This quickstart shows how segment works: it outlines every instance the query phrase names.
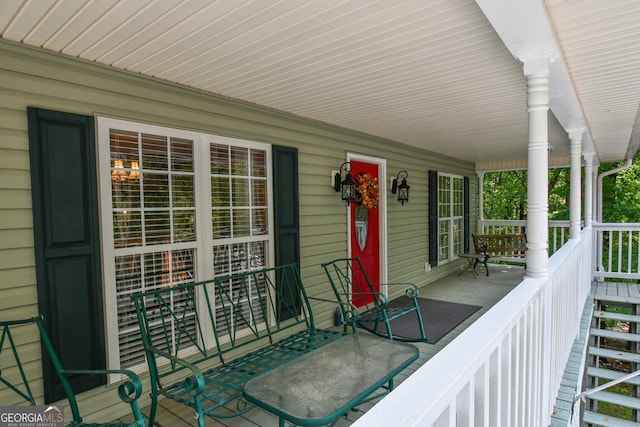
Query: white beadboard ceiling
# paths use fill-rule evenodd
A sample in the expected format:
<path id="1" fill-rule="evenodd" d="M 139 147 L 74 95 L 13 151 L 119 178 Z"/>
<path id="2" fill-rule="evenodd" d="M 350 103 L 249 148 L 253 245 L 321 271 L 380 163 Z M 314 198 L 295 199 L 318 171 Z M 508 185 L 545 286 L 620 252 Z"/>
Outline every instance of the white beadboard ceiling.
<path id="1" fill-rule="evenodd" d="M 541 52 L 554 51 L 551 78 L 550 140 L 552 163 L 565 163 L 570 150 L 567 129 L 584 128 L 583 151 L 596 153 L 601 163 L 623 160 L 637 152 L 640 85 L 640 1 L 634 0 L 325 0 L 4 0 L 0 1 L 0 37 L 17 42 L 263 106 L 423 148 L 475 163 L 479 169 L 523 164 L 527 156 L 528 122 L 526 107 L 526 81 L 520 59 Z"/>

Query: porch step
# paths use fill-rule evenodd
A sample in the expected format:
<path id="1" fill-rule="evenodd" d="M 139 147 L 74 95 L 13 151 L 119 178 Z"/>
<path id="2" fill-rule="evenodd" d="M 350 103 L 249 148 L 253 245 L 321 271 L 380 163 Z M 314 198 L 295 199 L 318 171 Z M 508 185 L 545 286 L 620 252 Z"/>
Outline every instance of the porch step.
<path id="1" fill-rule="evenodd" d="M 590 346 L 589 349 L 589 355 L 594 356 L 605 357 L 611 359 L 631 362 L 636 363 L 640 363 L 640 354 L 608 349 Z"/>
<path id="2" fill-rule="evenodd" d="M 594 295 L 594 299 L 597 301 L 607 301 L 615 303 L 630 304 L 640 304 L 640 284 L 634 283 L 612 282 L 598 282 L 595 284 Z"/>
<path id="3" fill-rule="evenodd" d="M 617 379 L 628 374 L 626 372 L 622 372 L 601 368 L 591 367 L 587 367 L 587 375 L 596 378 L 601 378 L 610 381 Z M 640 385 L 640 377 L 634 377 L 624 383 L 636 385 Z"/>
<path id="4" fill-rule="evenodd" d="M 640 325 L 640 315 L 627 314 L 597 309 L 597 307 L 624 307 L 631 308 L 631 311 L 637 312 L 640 305 L 640 286 L 636 284 L 617 282 L 597 282 L 593 294 L 596 308 L 593 313 L 593 319 L 612 320 L 631 323 Z M 636 366 L 640 363 L 640 355 L 623 349 L 612 349 L 590 346 L 588 353 L 591 363 L 597 362 L 599 358 L 605 358 L 616 361 L 630 362 Z M 599 401 L 640 411 L 640 399 L 604 390 L 588 396 L 587 401 L 595 403 Z M 608 427 L 640 427 L 640 423 L 621 419 L 613 416 L 600 414 L 591 410 L 585 410 L 583 420 L 585 425 Z M 593 342 L 599 343 L 601 338 L 616 340 L 628 343 L 637 343 L 631 348 L 636 348 L 640 340 L 640 334 L 592 327 L 589 332 Z M 595 379 L 590 383 L 599 383 L 598 379 L 605 381 L 613 381 L 628 374 L 595 366 L 588 366 L 586 372 L 587 376 Z M 640 388 L 640 378 L 634 377 L 624 383 Z M 591 407 L 591 403 L 587 403 L 587 408 Z"/>
<path id="5" fill-rule="evenodd" d="M 636 334 L 632 333 L 615 331 L 611 330 L 603 329 L 591 328 L 591 335 L 606 338 L 622 340 L 636 342 L 640 342 L 640 334 Z"/>
<path id="6" fill-rule="evenodd" d="M 585 411 L 583 419 L 584 423 L 592 424 L 605 427 L 638 427 L 638 423 L 632 421 L 624 420 L 614 417 L 597 413 L 590 411 Z"/>
<path id="7" fill-rule="evenodd" d="M 616 393 L 605 391 L 600 391 L 587 396 L 592 400 L 602 401 L 617 405 L 624 406 L 629 408 L 636 409 L 640 410 L 640 399 Z"/>
<path id="8" fill-rule="evenodd" d="M 640 315 L 634 315 L 619 313 L 603 311 L 594 311 L 593 316 L 595 318 L 603 319 L 618 320 L 626 322 L 640 323 Z"/>

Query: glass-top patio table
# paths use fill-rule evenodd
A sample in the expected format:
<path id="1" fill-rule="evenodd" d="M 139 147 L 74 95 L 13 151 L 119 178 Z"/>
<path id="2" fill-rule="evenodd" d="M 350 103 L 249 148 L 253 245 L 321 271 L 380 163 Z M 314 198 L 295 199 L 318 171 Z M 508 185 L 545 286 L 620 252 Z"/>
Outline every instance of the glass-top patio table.
<path id="1" fill-rule="evenodd" d="M 285 426 L 285 420 L 300 426 L 317 426 L 331 424 L 360 404 L 378 397 L 382 394 L 374 392 L 387 384 L 383 394 L 393 389 L 393 378 L 419 357 L 419 351 L 415 346 L 366 335 L 354 334 L 317 349 L 295 360 L 248 381 L 244 389 L 245 399 L 261 408 L 278 416 L 281 427 Z"/>

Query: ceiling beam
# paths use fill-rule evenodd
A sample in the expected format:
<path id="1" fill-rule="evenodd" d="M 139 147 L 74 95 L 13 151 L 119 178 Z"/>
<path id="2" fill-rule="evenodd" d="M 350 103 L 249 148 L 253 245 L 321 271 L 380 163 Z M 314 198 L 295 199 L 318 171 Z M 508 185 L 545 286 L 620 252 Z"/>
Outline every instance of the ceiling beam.
<path id="1" fill-rule="evenodd" d="M 557 43 L 542 0 L 475 0 L 507 48 L 516 59 L 522 63 L 531 58 L 538 57 L 545 57 L 550 58 L 550 96 L 549 105 L 552 112 L 567 133 L 576 129 L 585 129 L 582 141 L 582 153 L 597 153 L 594 145 L 569 73 Z"/>

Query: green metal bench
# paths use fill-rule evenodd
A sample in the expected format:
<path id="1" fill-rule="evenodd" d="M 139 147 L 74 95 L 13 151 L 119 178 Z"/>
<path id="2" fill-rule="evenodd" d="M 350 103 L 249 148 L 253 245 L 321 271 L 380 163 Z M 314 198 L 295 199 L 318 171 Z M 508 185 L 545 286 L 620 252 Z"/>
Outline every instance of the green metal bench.
<path id="1" fill-rule="evenodd" d="M 416 342 L 428 342 L 428 338 L 425 333 L 422 317 L 417 299 L 418 289 L 414 284 L 406 283 L 391 283 L 386 285 L 390 288 L 395 287 L 402 287 L 404 294 L 409 300 L 409 304 L 396 305 L 389 303 L 387 296 L 377 291 L 367 275 L 359 258 L 341 258 L 322 264 L 328 277 L 336 297 L 343 311 L 345 332 L 350 325 L 353 329 L 357 326 L 367 330 L 372 333 L 392 340 Z M 420 337 L 409 338 L 393 334 L 391 321 L 404 316 L 414 316 L 420 331 Z M 354 315 L 344 310 L 349 308 L 349 304 L 356 307 L 357 313 Z"/>
<path id="2" fill-rule="evenodd" d="M 158 289 L 132 295 L 135 306 L 151 379 L 151 393 L 150 424 L 154 421 L 158 399 L 161 395 L 194 408 L 199 426 L 204 427 L 204 416 L 228 418 L 243 414 L 255 407 L 244 400 L 242 392 L 244 384 L 250 379 L 345 336 L 346 332 L 316 329 L 310 304 L 296 266 L 292 264 L 163 289 Z"/>
<path id="3" fill-rule="evenodd" d="M 0 366 L 0 382 L 10 390 L 30 405 L 35 406 L 37 404 L 24 368 L 14 337 L 27 332 L 29 327 L 37 327 L 41 340 L 41 344 L 45 349 L 60 381 L 67 398 L 72 416 L 72 421 L 65 425 L 70 426 L 95 426 L 145 427 L 145 420 L 140 411 L 137 401 L 142 392 L 142 385 L 137 375 L 131 371 L 123 370 L 78 370 L 64 369 L 44 328 L 41 316 L 24 319 L 5 321 L 0 321 L 0 353 L 4 350 L 10 351 L 10 355 L 2 360 L 10 363 L 6 366 Z M 87 374 L 98 375 L 119 374 L 127 377 L 125 381 L 118 386 L 118 397 L 125 403 L 130 405 L 134 420 L 129 423 L 120 422 L 104 423 L 86 423 L 80 415 L 77 400 L 69 379 L 78 374 Z M 19 374 L 20 380 L 16 382 L 12 379 L 17 376 L 15 370 Z"/>

